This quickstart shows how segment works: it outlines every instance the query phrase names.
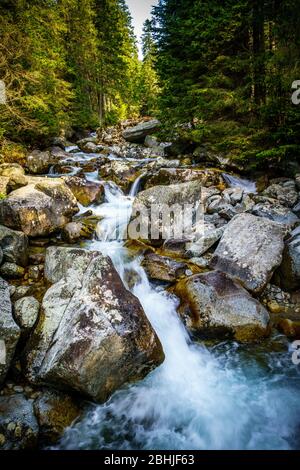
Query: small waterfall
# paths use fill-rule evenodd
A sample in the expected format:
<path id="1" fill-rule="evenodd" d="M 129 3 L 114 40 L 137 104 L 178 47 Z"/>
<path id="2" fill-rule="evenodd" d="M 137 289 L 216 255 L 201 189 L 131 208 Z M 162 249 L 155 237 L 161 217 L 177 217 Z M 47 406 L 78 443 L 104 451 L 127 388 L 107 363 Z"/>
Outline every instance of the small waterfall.
<path id="1" fill-rule="evenodd" d="M 239 188 L 244 189 L 245 193 L 249 193 L 256 194 L 257 190 L 256 183 L 247 179 L 243 179 L 232 175 L 227 174 L 223 174 L 222 176 L 229 187 L 234 188 Z"/>
<path id="2" fill-rule="evenodd" d="M 130 197 L 134 197 L 138 194 L 140 187 L 142 179 L 146 176 L 146 173 L 142 173 L 134 182 L 131 188 L 129 195 Z"/>

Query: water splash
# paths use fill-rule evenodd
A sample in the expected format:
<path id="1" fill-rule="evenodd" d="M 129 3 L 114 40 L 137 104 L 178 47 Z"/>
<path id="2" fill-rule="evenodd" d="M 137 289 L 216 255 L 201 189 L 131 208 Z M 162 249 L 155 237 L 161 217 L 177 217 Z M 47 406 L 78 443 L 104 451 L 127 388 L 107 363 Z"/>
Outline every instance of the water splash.
<path id="1" fill-rule="evenodd" d="M 244 192 L 249 194 L 251 193 L 256 195 L 257 191 L 256 183 L 247 179 L 243 179 L 236 176 L 231 175 L 227 174 L 223 174 L 222 176 L 229 187 L 234 188 L 240 188 L 244 190 Z"/>

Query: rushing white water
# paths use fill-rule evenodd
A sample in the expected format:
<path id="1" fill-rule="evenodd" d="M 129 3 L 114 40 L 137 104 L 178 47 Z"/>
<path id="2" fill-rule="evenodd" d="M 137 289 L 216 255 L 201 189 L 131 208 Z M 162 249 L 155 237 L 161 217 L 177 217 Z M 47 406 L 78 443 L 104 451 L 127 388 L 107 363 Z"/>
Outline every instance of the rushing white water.
<path id="1" fill-rule="evenodd" d="M 256 183 L 247 179 L 243 179 L 232 175 L 227 174 L 223 174 L 224 179 L 228 185 L 228 186 L 233 188 L 235 187 L 243 189 L 246 193 L 250 193 L 254 194 L 258 192 L 257 191 Z"/>
<path id="2" fill-rule="evenodd" d="M 142 173 L 135 181 L 132 186 L 130 190 L 129 196 L 131 197 L 135 197 L 139 191 L 139 190 L 141 183 L 142 179 L 145 177 L 146 173 Z"/>
<path id="3" fill-rule="evenodd" d="M 126 284 L 125 272 L 134 271 L 138 280 L 132 291 L 139 299 L 162 343 L 166 358 L 164 363 L 139 383 L 128 386 L 114 394 L 105 405 L 92 405 L 85 417 L 66 432 L 59 445 L 59 449 L 182 449 L 286 449 L 299 447 L 300 411 L 300 386 L 299 367 L 293 365 L 287 343 L 281 336 L 272 340 L 272 348 L 268 351 L 266 345 L 241 346 L 235 343 L 223 343 L 209 349 L 191 341 L 176 311 L 178 300 L 163 290 L 150 284 L 138 258 L 133 258 L 123 246 L 122 235 L 130 215 L 133 198 L 124 195 L 118 187 L 112 184 L 106 184 L 106 203 L 96 208 L 96 213 L 103 217 L 98 230 L 99 240 L 92 243 L 89 248 L 99 250 L 111 256 L 116 268 Z"/>

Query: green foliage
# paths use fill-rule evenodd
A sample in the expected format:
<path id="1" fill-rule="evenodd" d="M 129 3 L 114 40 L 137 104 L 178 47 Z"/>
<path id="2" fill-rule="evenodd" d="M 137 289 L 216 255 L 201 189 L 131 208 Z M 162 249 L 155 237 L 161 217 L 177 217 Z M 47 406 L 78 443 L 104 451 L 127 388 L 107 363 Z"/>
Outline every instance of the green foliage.
<path id="1" fill-rule="evenodd" d="M 259 164 L 273 160 L 281 161 L 284 154 L 291 158 L 291 152 L 283 150 L 299 144 L 300 107 L 291 104 L 291 86 L 294 80 L 300 79 L 300 20 L 292 0 L 251 0 L 228 1 L 214 0 L 161 0 L 154 11 L 152 31 L 156 46 L 156 65 L 162 87 L 160 102 L 161 113 L 171 129 L 177 123 L 191 122 L 192 126 L 186 137 L 231 157 L 247 161 L 253 159 Z"/>
<path id="2" fill-rule="evenodd" d="M 112 123 L 139 113 L 141 90 L 140 65 L 129 12 L 124 0 L 42 0 L 38 2 L 31 0 L 16 0 L 12 2 L 1 2 L 0 9 L 0 79 L 4 80 L 7 90 L 7 105 L 1 105 L 0 127 L 2 136 L 17 140 L 36 141 L 67 132 L 69 128 L 93 128 L 106 123 Z"/>

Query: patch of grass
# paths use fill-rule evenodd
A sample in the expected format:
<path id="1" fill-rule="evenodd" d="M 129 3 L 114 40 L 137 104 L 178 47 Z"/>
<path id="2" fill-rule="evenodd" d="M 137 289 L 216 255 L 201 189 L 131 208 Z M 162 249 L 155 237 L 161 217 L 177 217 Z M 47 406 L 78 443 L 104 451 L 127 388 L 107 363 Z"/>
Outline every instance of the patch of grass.
<path id="1" fill-rule="evenodd" d="M 26 163 L 26 155 L 27 153 L 26 148 L 24 145 L 12 142 L 5 139 L 0 140 L 0 163 L 17 163 L 24 167 Z"/>

